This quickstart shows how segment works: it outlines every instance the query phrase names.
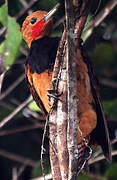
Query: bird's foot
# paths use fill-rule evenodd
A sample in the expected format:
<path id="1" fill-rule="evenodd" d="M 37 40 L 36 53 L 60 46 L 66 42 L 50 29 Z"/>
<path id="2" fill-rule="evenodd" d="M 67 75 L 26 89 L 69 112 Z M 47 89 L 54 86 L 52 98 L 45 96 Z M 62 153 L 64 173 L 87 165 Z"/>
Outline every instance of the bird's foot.
<path id="1" fill-rule="evenodd" d="M 58 91 L 56 90 L 49 90 L 47 91 L 47 95 L 49 98 L 50 101 L 50 98 L 54 98 L 54 99 L 62 101 L 59 97 L 63 94 L 62 93 L 58 93 Z"/>
<path id="2" fill-rule="evenodd" d="M 51 101 L 51 108 L 56 107 L 57 102 L 58 100 L 63 101 L 59 98 L 62 94 L 63 93 L 58 93 L 58 91 L 56 90 L 48 90 L 47 93 L 48 98 L 49 96 L 49 101 Z"/>

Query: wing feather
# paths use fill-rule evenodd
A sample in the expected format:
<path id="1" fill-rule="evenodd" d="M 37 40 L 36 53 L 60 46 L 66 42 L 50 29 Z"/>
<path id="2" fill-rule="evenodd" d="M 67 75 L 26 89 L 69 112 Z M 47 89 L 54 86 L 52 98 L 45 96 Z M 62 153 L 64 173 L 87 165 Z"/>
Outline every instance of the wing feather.
<path id="1" fill-rule="evenodd" d="M 97 114 L 97 124 L 96 128 L 92 131 L 91 136 L 92 142 L 97 143 L 101 146 L 102 149 L 104 154 L 108 161 L 110 161 L 112 160 L 111 153 L 111 146 L 110 142 L 108 129 L 107 126 L 107 122 L 105 118 L 103 107 L 101 101 L 101 99 L 99 91 L 99 85 L 94 68 L 90 60 L 89 59 L 88 55 L 87 55 L 85 50 L 82 46 L 81 49 L 81 50 L 84 62 L 86 63 L 88 68 L 88 72 L 90 79 L 91 87 L 93 96 L 95 101 L 95 105 Z"/>

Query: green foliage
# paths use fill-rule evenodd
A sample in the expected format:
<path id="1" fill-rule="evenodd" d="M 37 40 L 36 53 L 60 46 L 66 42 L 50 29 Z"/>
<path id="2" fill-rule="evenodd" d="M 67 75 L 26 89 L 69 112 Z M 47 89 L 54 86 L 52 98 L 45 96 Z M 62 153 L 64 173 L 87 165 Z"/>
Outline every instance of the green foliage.
<path id="1" fill-rule="evenodd" d="M 12 65 L 16 58 L 19 52 L 19 47 L 21 43 L 22 39 L 22 36 L 20 31 L 20 27 L 18 23 L 16 22 L 15 18 L 13 18 L 9 16 L 8 15 L 8 7 L 5 3 L 2 7 L 1 5 L 0 12 L 0 21 L 3 25 L 3 26 L 7 27 L 7 37 L 0 45 L 0 52 L 4 58 L 4 63 L 7 68 L 10 65 Z"/>
<path id="2" fill-rule="evenodd" d="M 105 175 L 106 176 L 108 180 L 116 180 L 117 178 L 117 163 L 112 163 L 114 164 L 110 165 L 110 167 L 106 170 Z"/>
<path id="3" fill-rule="evenodd" d="M 106 101 L 103 102 L 104 110 L 107 115 L 117 117 L 117 99 L 114 100 Z"/>
<path id="4" fill-rule="evenodd" d="M 85 26 L 83 32 L 81 36 L 82 39 L 84 39 L 87 34 L 88 30 L 87 28 L 90 23 L 92 19 L 92 17 L 90 13 L 87 18 Z"/>
<path id="5" fill-rule="evenodd" d="M 78 179 L 79 180 L 91 180 L 91 179 L 88 174 L 81 174 Z"/>
<path id="6" fill-rule="evenodd" d="M 8 6 L 5 4 L 1 6 L 0 11 L 0 21 L 3 25 L 4 26 L 8 27 L 7 26 L 7 22 L 8 12 Z"/>
<path id="7" fill-rule="evenodd" d="M 38 165 L 34 168 L 32 174 L 32 178 L 39 177 L 37 176 L 42 176 L 42 171 L 41 162 L 39 161 Z M 44 168 L 46 172 L 44 173 L 49 174 L 51 172 L 49 160 L 47 159 L 45 159 L 44 162 Z M 88 179 L 87 178 L 87 180 L 88 180 Z"/>
<path id="8" fill-rule="evenodd" d="M 5 41 L 1 43 L 0 48 L 0 52 L 4 57 L 5 47 Z"/>
<path id="9" fill-rule="evenodd" d="M 52 37 L 61 37 L 62 35 L 62 31 L 60 29 L 59 31 L 55 31 L 52 33 Z"/>
<path id="10" fill-rule="evenodd" d="M 9 0 L 9 7 L 5 4 L 0 7 L 0 28 L 5 27 L 7 32 L 3 33 L 0 37 L 0 52 L 4 58 L 5 65 L 8 67 L 12 65 L 18 56 L 21 55 L 19 59 L 22 63 L 26 57 L 24 57 L 24 54 L 19 51 L 20 43 L 24 49 L 25 51 L 26 47 L 23 43 L 21 44 L 22 38 L 20 31 L 20 29 L 22 23 L 30 10 L 32 11 L 43 10 L 49 11 L 53 8 L 56 3 L 60 2 L 61 6 L 56 14 L 54 19 L 56 23 L 60 18 L 64 16 L 64 1 L 60 0 L 41 0 L 37 2 L 18 19 L 18 22 L 21 23 L 20 25 L 16 22 L 15 17 L 17 17 L 20 12 L 24 9 L 24 5 L 22 4 L 20 0 L 12 0 L 10 4 Z M 95 65 L 96 71 L 100 73 L 100 78 L 102 77 L 109 78 L 109 80 L 116 80 L 117 74 L 117 63 L 116 59 L 117 55 L 116 46 L 117 35 L 116 26 L 116 13 L 117 7 L 114 15 L 112 10 L 111 13 L 98 28 L 95 28 L 95 31 L 92 33 L 90 38 L 85 43 L 86 47 L 86 51 L 93 57 Z M 96 178 L 92 176 L 95 172 L 98 177 L 95 179 L 112 180 L 117 180 L 117 173 L 116 171 L 117 167 L 117 163 L 111 164 L 113 165 L 108 165 L 102 161 L 99 161 L 98 163 L 91 165 L 91 170 L 90 168 L 92 174 L 81 174 L 78 180 L 91 180 Z M 21 84 L 16 88 L 4 99 L 2 101 L 0 105 L 0 114 L 1 120 L 11 113 L 15 109 L 14 103 L 10 100 L 14 99 L 19 102 L 21 102 L 27 98 L 27 93 L 22 91 L 22 86 Z M 117 102 L 116 89 L 112 87 L 108 87 L 102 84 L 102 88 L 100 90 L 102 94 L 102 99 L 110 99 L 103 102 L 105 111 L 108 116 L 113 116 L 116 124 L 117 110 Z M 16 77 L 16 75 L 20 76 L 20 71 L 22 74 L 22 64 L 19 63 L 11 68 L 7 75 L 3 84 L 3 91 L 10 87 L 13 84 L 9 80 L 13 79 L 13 82 Z M 37 141 L 41 141 L 41 137 L 38 136 L 38 134 L 36 135 L 37 129 L 33 138 L 32 131 L 24 132 L 24 140 L 26 133 L 30 133 L 28 134 L 31 135 L 31 138 L 25 140 L 30 141 L 32 147 L 36 147 Z M 91 10 L 87 20 L 86 27 L 88 25 L 95 15 L 95 11 L 99 2 L 97 0 L 92 3 Z M 38 166 L 34 169 L 32 173 L 33 177 L 41 176 L 42 172 L 40 162 L 39 162 Z M 32 160 L 35 159 L 36 152 L 29 148 L 29 151 L 21 144 L 20 148 L 23 149 L 22 152 L 25 152 L 26 157 L 29 157 L 26 152 L 31 152 L 32 157 L 31 158 Z M 57 27 L 53 32 L 52 37 L 61 36 L 63 28 Z M 37 106 L 34 101 L 29 104 L 29 108 L 34 111 L 41 112 L 41 110 Z M 100 3 L 99 8 L 97 14 L 104 8 L 108 0 L 105 0 Z M 48 159 L 44 166 L 46 173 L 50 173 L 50 165 Z M 103 33 L 109 33 L 111 39 L 103 39 Z M 12 172 L 13 167 L 16 167 L 16 163 L 15 165 L 3 169 L 7 169 L 6 172 L 8 174 L 8 169 L 10 169 L 9 171 Z M 14 117 L 17 122 L 17 116 L 23 117 L 23 112 Z M 11 110 L 7 109 L 7 101 L 9 106 L 14 107 Z M 109 129 L 114 133 L 113 129 L 111 129 L 111 122 L 109 122 Z M 82 35 L 83 39 L 88 31 L 86 30 Z M 16 142 L 18 137 L 19 139 L 20 133 L 16 133 Z M 15 145 L 15 150 L 12 151 L 17 154 L 17 148 Z M 9 152 L 10 146 L 4 150 Z M 98 146 L 95 146 L 95 150 L 93 148 L 93 152 L 96 151 Z M 29 4 L 32 0 L 25 0 Z M 38 153 L 37 154 L 38 158 L 37 157 L 36 162 L 40 157 Z M 0 3 L 4 4 L 3 0 L 0 0 Z M 23 86 L 27 82 L 22 82 Z M 21 97 L 16 95 L 21 93 Z M 5 136 L 2 142 L 5 142 Z M 101 177 L 103 172 L 104 177 Z M 11 143 L 7 140 L 9 145 Z M 17 127 L 19 129 L 19 123 Z M 32 143 L 34 138 L 34 144 Z M 3 159 L 3 165 L 5 164 Z M 108 97 L 107 95 L 111 95 Z"/>
<path id="11" fill-rule="evenodd" d="M 32 174 L 32 178 L 34 178 L 42 175 L 42 172 L 40 160 L 38 164 L 35 168 L 34 167 Z"/>
<path id="12" fill-rule="evenodd" d="M 5 57 L 5 64 L 6 66 L 11 65 L 12 65 L 14 61 L 17 56 L 19 51 L 19 47 L 21 43 L 22 39 L 22 36 L 20 31 L 20 27 L 18 23 L 16 22 L 15 18 L 13 18 L 9 16 L 8 17 L 8 35 L 5 43 L 5 47 L 7 51 L 7 53 Z"/>
<path id="13" fill-rule="evenodd" d="M 107 66 L 113 65 L 114 60 L 115 62 L 116 56 L 114 49 L 110 43 L 102 43 L 96 47 L 94 51 L 94 58 L 97 64 Z"/>
<path id="14" fill-rule="evenodd" d="M 30 106 L 28 106 L 31 110 L 40 112 L 41 114 L 41 111 L 37 105 L 35 101 L 33 101 L 28 105 Z"/>

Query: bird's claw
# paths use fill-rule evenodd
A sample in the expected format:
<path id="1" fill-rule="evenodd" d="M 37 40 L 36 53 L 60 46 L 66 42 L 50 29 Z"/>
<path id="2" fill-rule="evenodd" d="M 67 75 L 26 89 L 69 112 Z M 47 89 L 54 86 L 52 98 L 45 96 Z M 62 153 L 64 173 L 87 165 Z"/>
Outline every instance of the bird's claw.
<path id="1" fill-rule="evenodd" d="M 62 93 L 58 93 L 58 91 L 57 90 L 49 90 L 47 91 L 47 95 L 49 97 L 49 102 L 51 100 L 51 105 L 50 106 L 51 106 L 51 108 L 55 108 L 58 100 L 63 101 L 59 98 L 62 95 Z M 51 99 L 52 99 L 52 100 Z"/>
<path id="2" fill-rule="evenodd" d="M 54 90 L 57 84 L 57 78 L 53 78 L 52 82 L 52 86 Z"/>
<path id="3" fill-rule="evenodd" d="M 50 101 L 50 98 L 54 98 L 54 99 L 62 101 L 59 97 L 63 94 L 62 93 L 58 93 L 57 90 L 49 90 L 47 91 L 47 95 L 49 98 Z"/>

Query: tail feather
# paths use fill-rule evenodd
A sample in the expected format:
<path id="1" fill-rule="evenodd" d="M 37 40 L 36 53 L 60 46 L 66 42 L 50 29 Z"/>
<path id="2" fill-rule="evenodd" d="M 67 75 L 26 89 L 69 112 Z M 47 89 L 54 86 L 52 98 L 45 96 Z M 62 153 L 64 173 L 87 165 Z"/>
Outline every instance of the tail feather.
<path id="1" fill-rule="evenodd" d="M 89 137 L 87 137 L 83 139 L 83 141 L 78 144 L 78 151 L 79 155 L 78 162 L 78 174 L 82 171 L 83 171 L 87 172 L 88 170 L 88 161 L 91 156 L 92 152 L 92 150 L 89 145 Z"/>

